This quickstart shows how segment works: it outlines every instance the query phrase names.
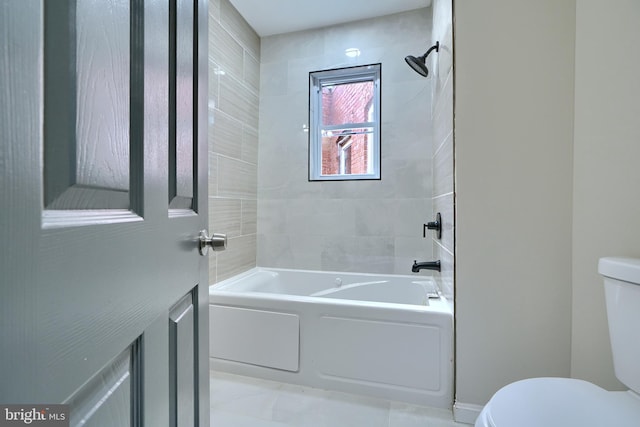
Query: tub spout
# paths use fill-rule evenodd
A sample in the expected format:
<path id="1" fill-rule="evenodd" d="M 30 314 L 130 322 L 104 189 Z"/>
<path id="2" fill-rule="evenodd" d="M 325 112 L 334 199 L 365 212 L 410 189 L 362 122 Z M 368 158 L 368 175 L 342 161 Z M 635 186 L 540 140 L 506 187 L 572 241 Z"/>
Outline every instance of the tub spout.
<path id="1" fill-rule="evenodd" d="M 418 263 L 415 259 L 412 268 L 412 272 L 416 273 L 420 271 L 422 269 L 435 270 L 439 272 L 441 271 L 441 265 L 440 260 L 427 262 L 422 262 Z"/>

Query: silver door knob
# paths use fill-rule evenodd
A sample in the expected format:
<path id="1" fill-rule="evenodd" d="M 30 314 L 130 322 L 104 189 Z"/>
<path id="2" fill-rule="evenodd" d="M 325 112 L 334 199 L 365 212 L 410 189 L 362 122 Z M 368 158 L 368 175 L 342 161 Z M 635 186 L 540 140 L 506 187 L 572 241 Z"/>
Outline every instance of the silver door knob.
<path id="1" fill-rule="evenodd" d="M 202 256 L 207 256 L 209 248 L 215 251 L 221 251 L 226 249 L 227 245 L 227 238 L 226 234 L 222 234 L 214 233 L 210 236 L 208 236 L 207 230 L 201 230 L 199 237 L 199 251 Z"/>

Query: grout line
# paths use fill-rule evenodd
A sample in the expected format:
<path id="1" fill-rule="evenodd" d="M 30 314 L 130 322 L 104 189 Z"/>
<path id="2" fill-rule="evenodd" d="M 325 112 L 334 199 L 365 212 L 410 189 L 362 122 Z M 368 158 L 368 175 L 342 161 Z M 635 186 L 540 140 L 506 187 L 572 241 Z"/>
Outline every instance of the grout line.
<path id="1" fill-rule="evenodd" d="M 449 98 L 442 95 L 450 81 L 453 74 L 454 73 L 450 72 L 449 73 L 438 95 L 437 99 L 434 103 L 432 108 L 433 112 L 437 112 L 437 114 L 432 114 L 432 118 L 435 119 L 441 116 L 444 110 L 441 108 L 443 103 Z"/>
<path id="2" fill-rule="evenodd" d="M 219 105 L 214 106 L 214 113 L 220 113 L 226 117 L 240 126 L 251 126 L 240 120 L 238 119 L 232 115 L 220 109 Z M 215 123 L 214 121 L 214 125 L 215 127 Z"/>
<path id="3" fill-rule="evenodd" d="M 220 68 L 225 72 L 224 76 L 229 78 L 237 82 L 241 86 L 245 89 L 249 91 L 253 96 L 259 97 L 260 90 L 255 88 L 249 84 L 245 83 L 244 78 L 244 57 L 243 59 L 242 74 L 243 74 L 242 78 L 236 77 L 234 73 L 227 72 L 218 62 L 217 58 L 213 58 L 209 57 L 213 60 L 209 61 L 216 65 Z M 221 80 L 223 79 L 218 79 Z"/>
<path id="4" fill-rule="evenodd" d="M 211 153 L 219 157 L 231 160 L 237 161 L 244 164 L 253 166 L 257 166 L 257 163 L 248 162 L 248 161 L 238 158 L 233 157 L 219 153 L 215 152 L 213 152 Z"/>
<path id="5" fill-rule="evenodd" d="M 447 193 L 441 194 L 436 196 L 432 196 L 431 201 L 442 198 L 447 197 L 454 195 L 454 192 L 449 192 Z"/>
<path id="6" fill-rule="evenodd" d="M 254 59 L 260 64 L 260 58 L 256 58 L 256 57 L 251 50 L 249 46 L 248 46 L 242 41 L 238 38 L 232 33 L 232 29 L 228 27 L 222 19 L 222 10 L 219 18 L 218 23 L 223 30 L 241 47 L 244 52 L 246 52 Z M 258 37 L 259 40 L 258 44 L 261 49 L 261 39 L 262 38 Z"/>
<path id="7" fill-rule="evenodd" d="M 434 153 L 432 157 L 432 159 L 436 157 L 447 143 L 449 138 L 451 137 L 453 133 L 453 129 L 452 128 L 442 140 L 442 142 L 438 147 Z"/>
<path id="8" fill-rule="evenodd" d="M 453 257 L 454 255 L 452 251 L 448 249 L 448 248 L 438 241 L 435 240 L 437 239 L 432 239 L 434 243 L 440 247 L 440 248 L 446 252 L 451 256 Z"/>

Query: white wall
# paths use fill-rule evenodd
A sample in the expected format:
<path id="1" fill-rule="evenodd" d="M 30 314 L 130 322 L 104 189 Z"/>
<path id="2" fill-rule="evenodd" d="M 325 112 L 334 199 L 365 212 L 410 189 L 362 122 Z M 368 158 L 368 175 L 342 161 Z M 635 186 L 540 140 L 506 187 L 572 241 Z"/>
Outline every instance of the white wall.
<path id="1" fill-rule="evenodd" d="M 606 318 L 602 281 L 597 272 L 597 259 L 603 256 L 640 256 L 640 2 L 633 0 L 600 1 L 594 0 L 577 0 L 576 70 L 573 217 L 573 267 L 572 376 L 588 380 L 610 389 L 622 387 L 614 377 Z"/>
<path id="2" fill-rule="evenodd" d="M 483 405 L 497 389 L 512 381 L 535 376 L 566 376 L 570 375 L 571 343 L 571 260 L 573 132 L 575 1 L 540 0 L 534 1 L 488 0 L 480 2 L 459 0 L 454 5 L 455 77 L 456 246 L 456 336 L 457 402 Z M 604 40 L 610 38 L 599 31 Z"/>
<path id="3" fill-rule="evenodd" d="M 407 67 L 403 59 L 407 55 L 420 55 L 427 49 L 431 34 L 431 9 L 426 8 L 395 15 L 313 30 L 266 37 L 261 42 L 260 142 L 258 172 L 258 266 L 408 274 L 414 259 L 431 260 L 431 241 L 422 238 L 422 224 L 431 218 L 431 83 Z M 303 124 L 308 124 L 308 73 L 312 71 L 382 62 L 382 181 L 308 182 L 308 134 L 303 131 Z M 360 58 L 350 59 L 344 55 L 344 49 L 356 47 L 362 51 Z"/>

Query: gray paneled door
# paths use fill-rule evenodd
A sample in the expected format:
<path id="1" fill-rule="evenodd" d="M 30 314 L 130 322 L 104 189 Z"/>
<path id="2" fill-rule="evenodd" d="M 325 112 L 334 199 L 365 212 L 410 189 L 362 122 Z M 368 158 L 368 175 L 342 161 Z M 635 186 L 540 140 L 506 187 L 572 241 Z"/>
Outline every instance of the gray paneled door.
<path id="1" fill-rule="evenodd" d="M 207 258 L 198 253 L 198 235 L 207 223 L 207 0 L 1 0 L 0 5 L 0 245 L 0 404 L 70 404 L 72 425 L 103 426 L 209 426 Z"/>

